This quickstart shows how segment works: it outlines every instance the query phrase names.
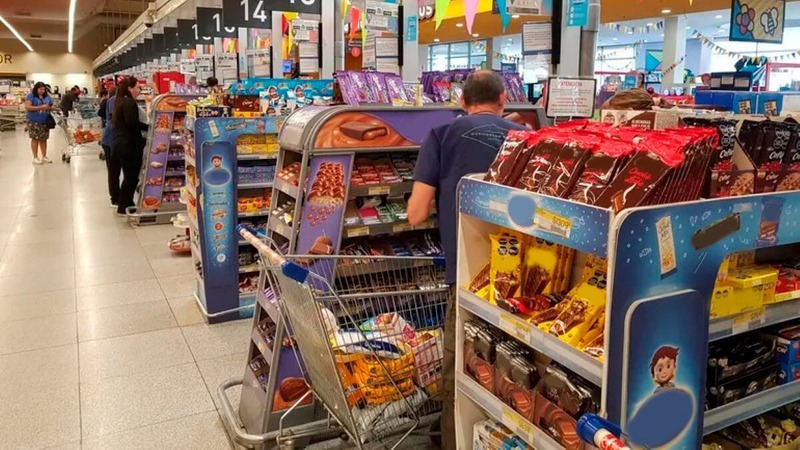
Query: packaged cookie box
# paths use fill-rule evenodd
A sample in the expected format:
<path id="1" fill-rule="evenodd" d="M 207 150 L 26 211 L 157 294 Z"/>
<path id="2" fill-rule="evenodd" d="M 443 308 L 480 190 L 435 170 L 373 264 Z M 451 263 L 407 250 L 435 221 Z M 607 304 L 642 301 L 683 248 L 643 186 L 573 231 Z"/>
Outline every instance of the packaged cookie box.
<path id="1" fill-rule="evenodd" d="M 707 382 L 708 386 L 718 385 L 727 380 L 739 377 L 758 369 L 775 360 L 775 347 L 773 342 L 755 334 L 748 334 L 710 343 L 708 351 Z"/>
<path id="2" fill-rule="evenodd" d="M 788 365 L 789 364 L 781 364 L 780 368 L 779 377 L 779 384 L 785 384 L 799 380 L 800 380 L 800 363 Z"/>
<path id="3" fill-rule="evenodd" d="M 800 325 L 795 324 L 782 327 L 773 332 L 768 334 L 775 342 L 776 359 L 782 364 L 793 364 L 800 363 Z"/>
<path id="4" fill-rule="evenodd" d="M 730 162 L 720 163 L 711 170 L 708 197 L 713 198 L 748 195 L 756 192 L 757 179 L 764 180 L 766 177 L 766 171 L 757 169 L 752 160 L 744 150 L 737 139 L 733 147 L 733 154 Z"/>
<path id="5" fill-rule="evenodd" d="M 773 267 L 767 266 L 750 266 L 729 271 L 726 282 L 738 290 L 747 290 L 752 289 L 753 295 L 761 295 L 763 304 L 770 304 L 776 302 L 775 293 L 779 271 Z"/>
<path id="6" fill-rule="evenodd" d="M 577 432 L 577 419 L 587 412 L 597 412 L 599 395 L 589 387 L 587 383 L 581 380 L 575 375 L 569 374 L 563 369 L 557 366 L 547 366 L 535 393 L 533 423 L 555 440 L 567 450 L 577 450 L 582 448 L 582 442 Z"/>
<path id="7" fill-rule="evenodd" d="M 716 385 L 710 385 L 707 389 L 707 403 L 710 408 L 718 407 L 741 399 L 776 386 L 779 378 L 779 363 L 769 364 L 762 368 L 735 378 L 728 380 Z"/>

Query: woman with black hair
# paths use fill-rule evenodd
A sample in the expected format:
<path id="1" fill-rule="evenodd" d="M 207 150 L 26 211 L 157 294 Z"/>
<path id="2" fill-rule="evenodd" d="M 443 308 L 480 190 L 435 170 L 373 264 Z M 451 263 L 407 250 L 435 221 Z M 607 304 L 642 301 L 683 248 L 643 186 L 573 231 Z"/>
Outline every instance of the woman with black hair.
<path id="1" fill-rule="evenodd" d="M 140 121 L 139 114 L 139 109 L 135 99 L 139 96 L 140 90 L 136 78 L 130 77 L 121 82 L 118 87 L 113 107 L 111 118 L 113 136 L 112 147 L 112 156 L 117 159 L 122 169 L 123 177 L 117 204 L 117 214 L 126 215 L 126 208 L 134 205 L 134 194 L 137 186 L 142 165 L 145 142 L 142 132 L 148 130 L 148 125 Z"/>
<path id="2" fill-rule="evenodd" d="M 47 141 L 49 138 L 49 129 L 48 122 L 51 118 L 50 113 L 53 108 L 52 104 L 52 100 L 48 94 L 46 85 L 42 82 L 37 82 L 32 89 L 26 98 L 25 103 L 28 133 L 31 140 L 31 149 L 33 157 L 33 164 L 39 165 L 52 162 L 47 156 Z M 38 156 L 41 151 L 41 158 Z"/>

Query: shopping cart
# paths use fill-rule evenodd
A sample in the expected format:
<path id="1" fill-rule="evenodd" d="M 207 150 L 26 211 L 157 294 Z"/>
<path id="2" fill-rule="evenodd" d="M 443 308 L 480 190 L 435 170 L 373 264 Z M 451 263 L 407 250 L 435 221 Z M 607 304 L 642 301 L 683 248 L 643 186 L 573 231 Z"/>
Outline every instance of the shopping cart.
<path id="1" fill-rule="evenodd" d="M 330 435 L 333 423 L 360 449 L 374 447 L 395 448 L 413 432 L 436 419 L 442 406 L 438 398 L 442 381 L 443 331 L 446 304 L 452 300 L 450 288 L 444 284 L 444 268 L 440 258 L 426 257 L 346 256 L 322 256 L 318 255 L 282 256 L 274 242 L 241 226 L 238 233 L 259 251 L 261 269 L 259 288 L 266 291 L 266 298 L 275 299 L 292 338 L 292 344 L 309 390 L 286 414 L 313 395 L 324 407 L 330 416 L 326 429 L 304 430 L 304 435 Z M 234 385 L 230 380 L 220 387 L 220 395 L 228 424 L 240 444 L 258 445 L 273 439 L 284 449 L 299 436 L 295 430 L 280 429 L 268 435 L 246 434 L 239 428 L 224 390 Z"/>
<path id="2" fill-rule="evenodd" d="M 102 147 L 98 144 L 102 135 L 102 123 L 99 117 L 87 119 L 83 119 L 80 114 L 73 114 L 66 118 L 60 110 L 54 109 L 51 113 L 58 126 L 61 130 L 66 144 L 61 150 L 62 161 L 69 163 L 72 156 L 79 156 L 82 149 L 89 149 L 93 153 L 97 153 L 102 154 Z"/>

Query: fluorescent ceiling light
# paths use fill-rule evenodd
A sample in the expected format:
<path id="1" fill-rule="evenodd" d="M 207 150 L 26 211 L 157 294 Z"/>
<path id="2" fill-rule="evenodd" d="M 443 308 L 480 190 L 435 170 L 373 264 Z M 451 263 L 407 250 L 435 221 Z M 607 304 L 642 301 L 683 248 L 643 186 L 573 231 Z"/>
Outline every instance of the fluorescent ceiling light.
<path id="1" fill-rule="evenodd" d="M 439 38 L 435 38 L 434 41 L 435 42 L 440 42 L 440 39 Z"/>
<path id="2" fill-rule="evenodd" d="M 611 39 L 614 41 L 618 41 L 618 38 L 615 37 Z"/>
<path id="3" fill-rule="evenodd" d="M 516 19 L 520 18 L 520 15 L 518 14 L 514 14 L 510 16 L 512 17 L 510 18 Z"/>
<path id="4" fill-rule="evenodd" d="M 481 36 L 477 33 L 473 34 L 472 36 L 477 38 L 477 37 Z"/>
<path id="5" fill-rule="evenodd" d="M 0 22 L 8 28 L 12 33 L 28 50 L 32 52 L 33 48 L 29 44 L 17 31 L 14 27 L 1 16 L 0 17 Z"/>
<path id="6" fill-rule="evenodd" d="M 669 9 L 664 9 L 660 12 L 663 14 L 670 14 L 671 12 L 671 10 Z"/>
<path id="7" fill-rule="evenodd" d="M 654 25 L 654 23 L 650 22 L 646 23 L 647 24 L 645 25 L 650 27 Z"/>
<path id="8" fill-rule="evenodd" d="M 74 19 L 77 0 L 70 0 L 69 9 L 69 18 L 68 41 L 68 52 L 71 53 L 73 52 L 73 47 L 74 25 Z"/>
<path id="9" fill-rule="evenodd" d="M 714 18 L 717 19 L 721 19 L 724 17 L 721 15 L 715 15 Z"/>
<path id="10" fill-rule="evenodd" d="M 462 27 L 465 25 L 462 23 L 457 23 L 456 26 L 457 27 L 461 28 Z"/>

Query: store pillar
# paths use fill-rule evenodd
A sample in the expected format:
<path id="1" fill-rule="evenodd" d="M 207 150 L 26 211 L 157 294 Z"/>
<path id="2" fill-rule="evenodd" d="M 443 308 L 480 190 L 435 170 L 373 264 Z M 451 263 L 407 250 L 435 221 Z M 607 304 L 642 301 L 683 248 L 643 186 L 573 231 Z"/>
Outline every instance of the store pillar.
<path id="1" fill-rule="evenodd" d="M 581 28 L 580 41 L 580 76 L 594 77 L 597 41 L 600 19 L 600 0 L 589 0 L 588 4 L 587 25 Z"/>
<path id="2" fill-rule="evenodd" d="M 671 88 L 677 85 L 683 85 L 683 73 L 685 65 L 686 45 L 686 20 L 684 16 L 669 16 L 664 21 L 664 43 L 663 52 L 662 71 L 672 68 L 669 72 L 663 73 L 662 84 L 662 90 Z"/>
<path id="3" fill-rule="evenodd" d="M 344 22 L 345 18 L 341 16 L 342 12 L 342 4 L 345 0 L 334 0 L 334 13 L 335 17 L 333 22 L 333 32 L 334 46 L 333 50 L 334 60 L 334 70 L 345 70 L 345 60 L 346 46 L 344 34 Z"/>
<path id="4" fill-rule="evenodd" d="M 555 74 L 561 76 L 578 76 L 580 65 L 580 52 L 574 51 L 580 48 L 581 42 L 581 28 L 577 27 L 568 27 L 569 7 L 569 1 L 563 1 L 561 13 L 562 14 L 561 29 L 560 62 L 556 67 Z"/>
<path id="5" fill-rule="evenodd" d="M 321 4 L 321 17 L 320 21 L 322 26 L 320 38 L 322 45 L 322 52 L 320 64 L 321 66 L 320 79 L 332 79 L 335 68 L 335 64 L 336 54 L 335 50 L 336 28 L 336 22 L 341 23 L 341 4 L 337 9 L 336 4 L 339 2 L 331 1 L 323 1 Z"/>
<path id="6" fill-rule="evenodd" d="M 411 82 L 417 82 L 421 74 L 421 66 L 420 53 L 418 48 L 419 32 L 419 14 L 416 1 L 407 1 L 402 3 L 404 3 L 403 14 L 401 26 L 403 31 L 402 34 L 402 47 L 403 45 L 401 75 L 404 81 Z"/>

